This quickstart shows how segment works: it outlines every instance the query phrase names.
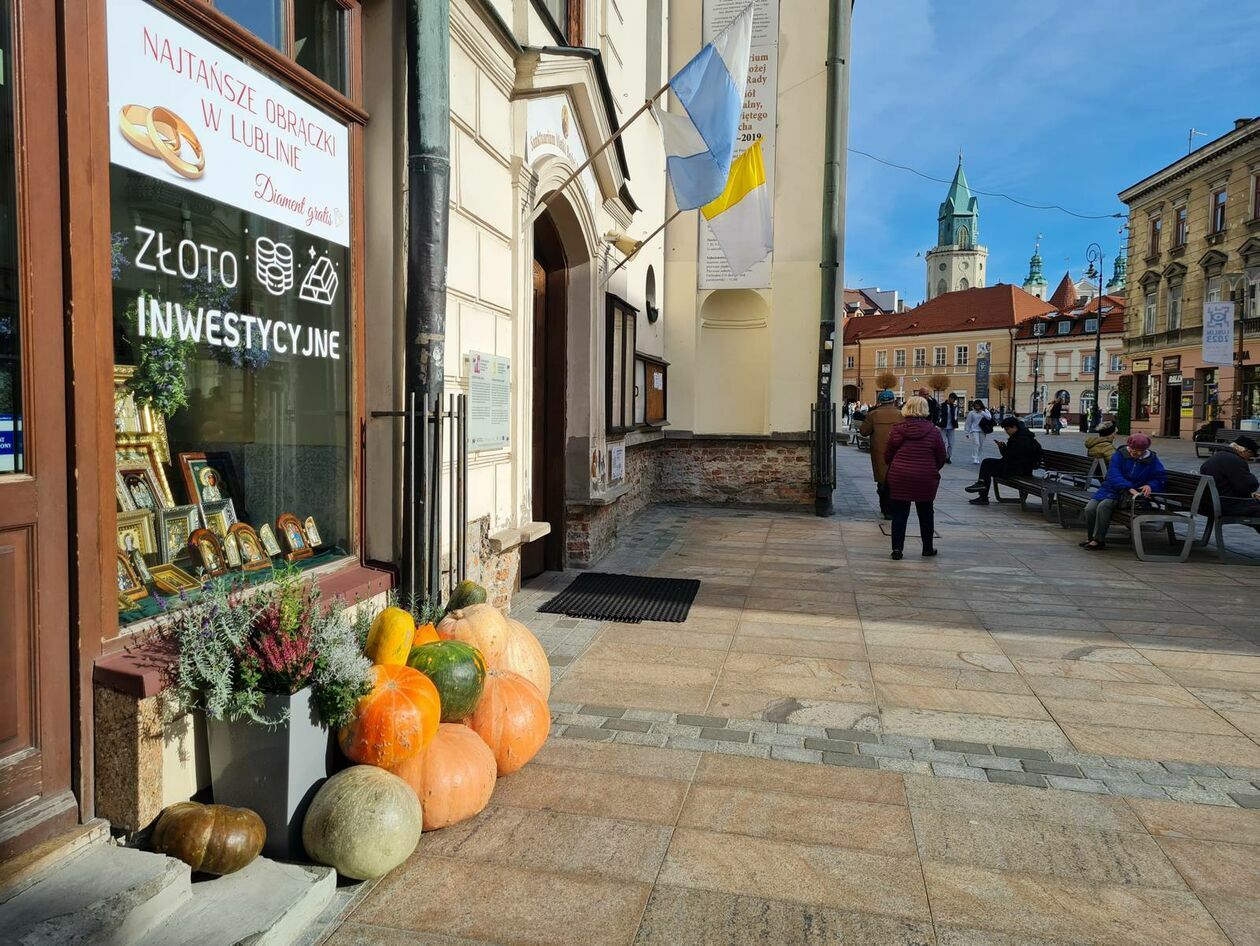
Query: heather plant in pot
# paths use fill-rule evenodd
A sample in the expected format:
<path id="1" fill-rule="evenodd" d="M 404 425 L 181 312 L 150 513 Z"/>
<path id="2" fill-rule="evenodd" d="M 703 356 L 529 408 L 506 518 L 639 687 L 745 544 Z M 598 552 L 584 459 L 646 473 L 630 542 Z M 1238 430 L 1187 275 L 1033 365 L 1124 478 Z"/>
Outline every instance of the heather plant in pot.
<path id="1" fill-rule="evenodd" d="M 262 590 L 246 590 L 228 579 L 215 580 L 195 605 L 170 613 L 160 632 L 175 656 L 168 675 L 177 706 L 204 714 L 215 802 L 254 810 L 262 817 L 268 833 L 264 853 L 281 857 L 302 856 L 300 833 L 305 806 L 324 777 L 330 774 L 334 751 L 328 735 L 346 720 L 359 697 L 370 691 L 370 662 L 363 656 L 352 624 L 340 604 L 326 604 L 296 568 L 277 570 L 274 582 Z"/>

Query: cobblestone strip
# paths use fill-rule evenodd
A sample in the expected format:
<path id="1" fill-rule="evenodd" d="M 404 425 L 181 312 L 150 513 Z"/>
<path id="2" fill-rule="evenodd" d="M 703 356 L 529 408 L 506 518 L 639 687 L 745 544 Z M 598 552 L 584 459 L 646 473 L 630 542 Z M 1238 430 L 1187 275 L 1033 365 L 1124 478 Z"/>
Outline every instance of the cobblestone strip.
<path id="1" fill-rule="evenodd" d="M 552 701 L 552 736 L 704 751 L 1036 787 L 1201 804 L 1260 809 L 1260 770 L 1236 766 L 1095 756 L 1064 749 L 1046 750 L 807 725 Z"/>

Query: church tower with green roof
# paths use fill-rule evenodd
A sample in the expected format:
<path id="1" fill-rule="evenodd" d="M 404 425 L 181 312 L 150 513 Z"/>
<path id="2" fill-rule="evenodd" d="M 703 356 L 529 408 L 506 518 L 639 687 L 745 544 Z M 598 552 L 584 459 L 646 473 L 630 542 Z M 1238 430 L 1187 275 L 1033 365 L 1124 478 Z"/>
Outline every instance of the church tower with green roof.
<path id="1" fill-rule="evenodd" d="M 948 192 L 938 211 L 938 244 L 927 253 L 926 299 L 930 300 L 944 293 L 985 286 L 985 268 L 988 250 L 979 244 L 979 215 L 978 200 L 970 190 L 963 167 L 963 160 L 960 152 L 958 165 Z"/>
<path id="2" fill-rule="evenodd" d="M 1039 299 L 1045 300 L 1048 289 L 1048 284 L 1043 274 L 1043 261 L 1039 251 L 1039 235 L 1030 263 L 1029 274 L 1021 286 L 1025 291 Z"/>

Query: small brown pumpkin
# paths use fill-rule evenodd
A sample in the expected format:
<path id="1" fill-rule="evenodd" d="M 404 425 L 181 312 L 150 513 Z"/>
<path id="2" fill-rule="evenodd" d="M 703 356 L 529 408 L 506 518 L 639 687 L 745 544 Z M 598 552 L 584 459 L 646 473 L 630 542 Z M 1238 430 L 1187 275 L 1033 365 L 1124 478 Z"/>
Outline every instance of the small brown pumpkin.
<path id="1" fill-rule="evenodd" d="M 216 804 L 207 805 L 189 801 L 177 803 L 166 808 L 159 817 L 152 836 L 151 847 L 155 852 L 173 857 L 184 862 L 194 871 L 215 875 L 224 875 L 236 872 L 247 866 L 259 855 L 266 840 L 266 829 L 259 815 L 249 809 Z"/>

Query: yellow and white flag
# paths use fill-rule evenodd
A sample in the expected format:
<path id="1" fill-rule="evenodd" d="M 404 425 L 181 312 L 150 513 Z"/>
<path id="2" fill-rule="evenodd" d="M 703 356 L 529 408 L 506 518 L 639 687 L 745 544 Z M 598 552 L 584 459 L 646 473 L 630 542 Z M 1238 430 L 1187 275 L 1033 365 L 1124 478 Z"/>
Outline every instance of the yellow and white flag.
<path id="1" fill-rule="evenodd" d="M 767 256 L 773 247 L 772 214 L 761 144 L 758 140 L 732 163 L 725 188 L 720 195 L 701 209 L 728 262 L 733 275 L 740 275 Z"/>

